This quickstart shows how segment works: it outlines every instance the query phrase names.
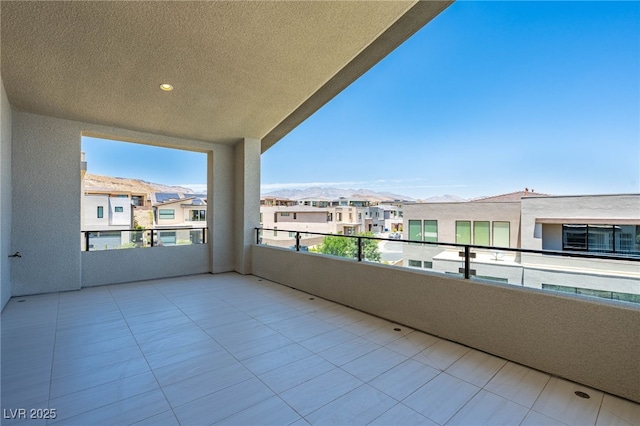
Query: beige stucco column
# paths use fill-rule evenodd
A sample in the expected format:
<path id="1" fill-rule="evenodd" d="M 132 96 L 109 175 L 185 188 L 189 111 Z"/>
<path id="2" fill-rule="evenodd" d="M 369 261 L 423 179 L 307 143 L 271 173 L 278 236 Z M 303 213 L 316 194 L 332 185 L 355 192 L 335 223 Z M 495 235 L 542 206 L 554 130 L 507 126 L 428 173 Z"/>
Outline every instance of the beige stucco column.
<path id="1" fill-rule="evenodd" d="M 260 164 L 261 144 L 260 140 L 246 138 L 236 144 L 234 150 L 234 237 L 235 259 L 235 271 L 244 274 L 251 274 L 250 246 L 255 240 L 255 227 L 259 225 L 260 181 Z"/>

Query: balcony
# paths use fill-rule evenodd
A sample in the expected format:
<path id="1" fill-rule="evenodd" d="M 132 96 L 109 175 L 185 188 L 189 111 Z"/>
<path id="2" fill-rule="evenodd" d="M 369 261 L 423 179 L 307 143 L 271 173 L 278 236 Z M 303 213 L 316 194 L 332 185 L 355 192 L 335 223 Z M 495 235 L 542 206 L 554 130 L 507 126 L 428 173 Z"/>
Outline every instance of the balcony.
<path id="1" fill-rule="evenodd" d="M 640 412 L 639 404 L 501 358 L 256 276 L 228 273 L 185 277 L 88 288 L 76 291 L 13 298 L 2 313 L 2 386 L 3 424 L 22 424 L 24 417 L 50 417 L 41 423 L 60 425 L 117 424 L 235 424 L 240 425 L 309 423 L 314 424 L 580 424 L 637 424 Z M 299 257 L 318 257 L 275 248 L 258 247 L 262 250 Z M 349 285 L 349 279 L 338 284 Z"/>

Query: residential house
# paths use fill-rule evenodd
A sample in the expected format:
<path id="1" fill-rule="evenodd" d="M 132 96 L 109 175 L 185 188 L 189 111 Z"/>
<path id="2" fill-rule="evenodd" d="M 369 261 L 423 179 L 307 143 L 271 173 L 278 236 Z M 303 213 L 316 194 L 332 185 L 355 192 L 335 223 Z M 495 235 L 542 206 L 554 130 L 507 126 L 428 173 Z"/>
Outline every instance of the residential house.
<path id="1" fill-rule="evenodd" d="M 548 256 L 500 249 L 502 248 L 602 253 L 620 256 L 640 256 L 640 195 L 549 196 L 545 194 L 534 194 L 528 190 L 469 202 L 449 203 L 418 203 L 405 206 L 405 239 L 414 241 L 439 242 L 439 245 L 405 244 L 403 248 L 405 266 L 426 269 L 441 273 L 458 274 L 460 267 L 459 247 L 447 247 L 445 243 L 468 244 L 493 247 L 474 250 L 475 256 L 472 263 L 477 277 L 530 287 L 588 294 L 597 294 L 603 297 L 640 301 L 640 274 L 637 264 L 620 261 L 597 261 Z"/>

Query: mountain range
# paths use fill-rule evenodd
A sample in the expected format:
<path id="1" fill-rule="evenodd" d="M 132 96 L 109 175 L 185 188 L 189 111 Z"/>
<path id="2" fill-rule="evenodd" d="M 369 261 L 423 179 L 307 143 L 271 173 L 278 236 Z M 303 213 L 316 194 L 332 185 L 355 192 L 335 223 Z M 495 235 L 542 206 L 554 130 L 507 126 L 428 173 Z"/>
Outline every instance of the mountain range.
<path id="1" fill-rule="evenodd" d="M 432 202 L 463 202 L 468 200 L 457 196 L 448 194 L 441 196 L 436 196 L 418 200 L 412 197 L 395 193 L 387 192 L 379 192 L 366 189 L 343 189 L 327 187 L 311 187 L 304 189 L 285 189 L 262 194 L 263 196 L 267 196 L 285 198 L 296 200 L 307 198 L 318 198 L 337 199 L 341 197 L 350 198 L 359 198 L 366 199 L 370 201 L 383 201 Z"/>

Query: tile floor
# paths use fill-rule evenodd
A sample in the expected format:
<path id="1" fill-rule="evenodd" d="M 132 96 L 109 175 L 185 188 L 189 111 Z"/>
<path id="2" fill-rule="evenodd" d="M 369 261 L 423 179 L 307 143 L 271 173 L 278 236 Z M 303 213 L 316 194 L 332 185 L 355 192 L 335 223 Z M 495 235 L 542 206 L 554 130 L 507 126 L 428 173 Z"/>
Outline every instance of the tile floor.
<path id="1" fill-rule="evenodd" d="M 233 274 L 205 275 L 84 289 L 80 291 L 13 298 L 2 313 L 2 424 L 55 425 L 303 425 L 308 424 L 445 425 L 600 425 L 617 424 L 640 425 L 640 405 L 485 354 L 256 277 Z M 590 399 L 577 398 L 574 391 L 588 392 Z M 54 415 L 53 419 L 28 418 Z"/>

